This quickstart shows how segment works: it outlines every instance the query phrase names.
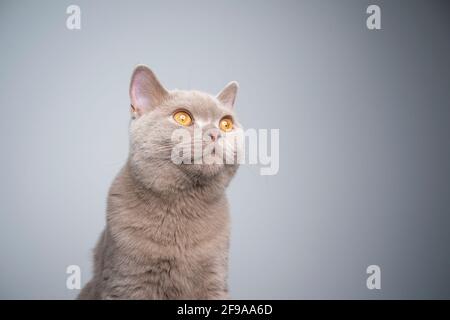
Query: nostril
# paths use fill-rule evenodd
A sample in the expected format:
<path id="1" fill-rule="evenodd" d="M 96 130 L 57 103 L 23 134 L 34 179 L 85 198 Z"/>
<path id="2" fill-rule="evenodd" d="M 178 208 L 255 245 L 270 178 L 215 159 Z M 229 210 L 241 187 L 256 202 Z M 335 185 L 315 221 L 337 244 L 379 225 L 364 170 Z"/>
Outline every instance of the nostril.
<path id="1" fill-rule="evenodd" d="M 212 141 L 216 141 L 217 137 L 217 133 L 210 132 L 209 135 Z"/>

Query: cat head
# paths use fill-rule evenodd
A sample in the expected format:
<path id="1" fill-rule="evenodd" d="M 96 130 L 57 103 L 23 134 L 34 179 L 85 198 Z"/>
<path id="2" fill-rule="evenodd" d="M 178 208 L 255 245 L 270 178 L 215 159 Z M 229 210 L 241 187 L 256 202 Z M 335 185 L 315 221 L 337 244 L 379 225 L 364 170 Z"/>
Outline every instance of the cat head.
<path id="1" fill-rule="evenodd" d="M 130 147 L 129 164 L 135 177 L 147 187 L 160 192 L 169 192 L 201 185 L 207 185 L 226 186 L 237 169 L 237 161 L 228 162 L 225 158 L 232 156 L 234 160 L 237 152 L 234 134 L 241 128 L 234 111 L 234 107 L 238 86 L 237 82 L 230 82 L 220 93 L 214 96 L 200 91 L 168 90 L 161 84 L 153 72 L 146 66 L 140 65 L 135 68 L 132 77 L 129 91 L 131 100 Z M 183 155 L 183 160 L 173 158 L 181 148 Z M 199 145 L 202 150 L 199 154 L 198 149 Z"/>

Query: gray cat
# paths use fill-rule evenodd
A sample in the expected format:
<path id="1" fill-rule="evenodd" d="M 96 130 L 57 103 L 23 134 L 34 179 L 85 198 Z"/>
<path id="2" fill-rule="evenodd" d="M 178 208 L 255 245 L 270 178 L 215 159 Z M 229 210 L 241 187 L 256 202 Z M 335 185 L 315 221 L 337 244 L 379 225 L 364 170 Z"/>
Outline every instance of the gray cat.
<path id="1" fill-rule="evenodd" d="M 171 136 L 175 129 L 183 128 L 191 132 L 198 129 L 207 130 L 208 134 L 201 137 L 202 144 L 229 145 L 226 140 L 229 132 L 240 128 L 233 111 L 233 107 L 238 87 L 236 82 L 229 83 L 216 97 L 197 91 L 166 90 L 148 67 L 140 65 L 133 72 L 130 88 L 132 118 L 130 124 L 130 147 L 128 160 L 115 179 L 110 189 L 107 202 L 107 222 L 94 251 L 94 276 L 81 291 L 78 299 L 228 299 L 227 273 L 229 238 L 229 213 L 225 190 L 239 165 L 226 163 L 200 164 L 174 163 L 170 157 L 174 145 Z"/>

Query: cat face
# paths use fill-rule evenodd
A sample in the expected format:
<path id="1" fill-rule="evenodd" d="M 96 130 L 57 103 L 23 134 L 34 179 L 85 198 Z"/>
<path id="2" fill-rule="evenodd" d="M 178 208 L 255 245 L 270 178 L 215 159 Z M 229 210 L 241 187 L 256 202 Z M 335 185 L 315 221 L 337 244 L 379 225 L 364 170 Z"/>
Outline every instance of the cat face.
<path id="1" fill-rule="evenodd" d="M 152 189 L 167 189 L 186 188 L 200 181 L 215 179 L 227 181 L 234 173 L 237 167 L 236 161 L 237 147 L 235 135 L 241 128 L 233 109 L 238 86 L 236 82 L 231 82 L 216 96 L 197 91 L 167 90 L 163 87 L 150 69 L 144 66 L 138 66 L 135 70 L 131 80 L 130 91 L 132 118 L 130 125 L 130 164 L 139 179 Z M 174 153 L 179 158 L 181 150 L 182 161 L 174 161 Z"/>

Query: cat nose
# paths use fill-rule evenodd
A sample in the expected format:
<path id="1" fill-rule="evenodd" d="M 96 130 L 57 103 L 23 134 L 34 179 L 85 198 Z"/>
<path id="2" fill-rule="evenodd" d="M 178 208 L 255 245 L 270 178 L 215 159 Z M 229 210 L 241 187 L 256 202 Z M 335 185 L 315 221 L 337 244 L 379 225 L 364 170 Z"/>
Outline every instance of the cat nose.
<path id="1" fill-rule="evenodd" d="M 217 130 L 210 130 L 208 133 L 209 138 L 210 136 L 211 141 L 216 141 L 218 139 L 220 132 Z"/>
<path id="2" fill-rule="evenodd" d="M 212 141 L 216 141 L 217 137 L 217 134 L 215 133 L 210 133 L 208 134 Z"/>

